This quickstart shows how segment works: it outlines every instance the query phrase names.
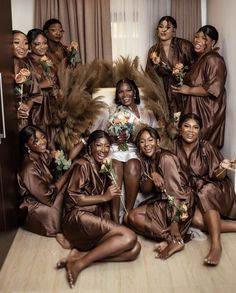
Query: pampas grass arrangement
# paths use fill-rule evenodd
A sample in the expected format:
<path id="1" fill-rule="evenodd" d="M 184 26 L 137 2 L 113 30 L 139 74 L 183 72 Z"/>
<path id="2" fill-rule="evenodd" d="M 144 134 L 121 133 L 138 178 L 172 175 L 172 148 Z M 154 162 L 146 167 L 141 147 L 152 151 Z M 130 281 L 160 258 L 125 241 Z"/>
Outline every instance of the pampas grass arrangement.
<path id="1" fill-rule="evenodd" d="M 121 56 L 114 63 L 103 60 L 96 59 L 90 63 L 86 64 L 81 64 L 73 68 L 67 66 L 65 61 L 61 62 L 58 68 L 58 76 L 61 88 L 63 93 L 62 98 L 58 99 L 53 110 L 53 124 L 58 129 L 55 140 L 65 152 L 69 152 L 73 146 L 73 136 L 79 137 L 85 133 L 94 122 L 107 105 L 99 100 L 99 98 L 93 99 L 92 96 L 99 88 L 108 87 L 114 87 L 119 80 L 126 78 L 134 80 L 142 92 L 142 99 L 147 109 L 151 109 L 158 120 L 161 121 L 162 127 L 158 130 L 163 138 L 163 146 L 168 145 L 168 141 L 170 137 L 174 132 L 174 126 L 169 120 L 169 116 L 165 93 L 162 82 L 154 82 L 143 70 L 139 70 L 139 60 L 137 56 L 133 61 L 130 57 L 125 58 Z"/>

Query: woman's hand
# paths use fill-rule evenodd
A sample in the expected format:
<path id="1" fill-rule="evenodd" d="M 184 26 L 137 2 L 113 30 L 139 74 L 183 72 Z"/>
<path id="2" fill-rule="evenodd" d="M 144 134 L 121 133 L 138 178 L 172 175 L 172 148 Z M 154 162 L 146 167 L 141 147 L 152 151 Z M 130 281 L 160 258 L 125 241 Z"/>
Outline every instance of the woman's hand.
<path id="1" fill-rule="evenodd" d="M 191 93 L 190 92 L 191 87 L 188 86 L 184 84 L 183 85 L 178 87 L 171 85 L 172 92 L 175 93 L 179 93 L 187 95 Z"/>
<path id="2" fill-rule="evenodd" d="M 121 132 L 117 137 L 118 144 L 125 144 L 123 143 L 127 142 L 128 137 L 127 136 L 125 132 Z"/>
<path id="3" fill-rule="evenodd" d="M 236 161 L 234 160 L 224 159 L 220 164 L 220 166 L 221 168 L 230 170 L 234 169 Z"/>
<path id="4" fill-rule="evenodd" d="M 161 188 L 159 189 L 163 189 L 164 185 L 164 180 L 161 175 L 157 172 L 153 172 L 150 174 L 156 187 Z"/>
<path id="5" fill-rule="evenodd" d="M 54 85 L 54 81 L 51 79 L 46 79 L 39 84 L 40 88 L 44 89 L 45 88 L 52 88 Z"/>
<path id="6" fill-rule="evenodd" d="M 20 103 L 20 104 L 17 111 L 17 117 L 23 119 L 27 119 L 29 117 L 29 113 L 30 109 L 27 104 L 23 103 Z"/>
<path id="7" fill-rule="evenodd" d="M 120 197 L 121 193 L 120 189 L 117 185 L 113 184 L 112 185 L 108 187 L 108 188 L 104 194 L 104 196 L 107 200 L 108 201 L 109 201 L 116 197 Z"/>

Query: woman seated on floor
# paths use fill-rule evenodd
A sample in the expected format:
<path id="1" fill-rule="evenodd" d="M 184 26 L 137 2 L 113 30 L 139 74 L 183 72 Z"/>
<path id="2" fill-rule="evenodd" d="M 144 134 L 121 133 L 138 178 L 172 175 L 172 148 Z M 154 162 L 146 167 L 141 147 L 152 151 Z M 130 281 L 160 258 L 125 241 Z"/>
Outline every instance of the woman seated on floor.
<path id="1" fill-rule="evenodd" d="M 183 249 L 187 231 L 191 223 L 191 219 L 193 214 L 193 199 L 191 190 L 188 186 L 188 182 L 180 171 L 180 166 L 177 157 L 168 151 L 160 148 L 159 145 L 160 138 L 156 130 L 150 127 L 146 127 L 141 130 L 137 137 L 137 146 L 139 151 L 142 170 L 142 176 L 140 185 L 141 191 L 146 194 L 153 192 L 154 196 L 152 200 L 130 211 L 125 217 L 125 223 L 137 233 L 155 240 L 159 242 L 155 248 L 159 258 L 166 259 L 174 253 Z"/>
<path id="2" fill-rule="evenodd" d="M 56 236 L 61 230 L 61 215 L 63 199 L 63 192 L 66 187 L 66 183 L 69 175 L 69 170 L 56 181 L 54 179 L 50 169 L 50 165 L 53 159 L 47 148 L 47 140 L 44 132 L 39 128 L 35 126 L 27 126 L 20 131 L 20 145 L 24 153 L 24 156 L 18 172 L 18 182 L 21 199 L 20 208 L 20 217 L 24 228 L 32 232 L 45 236 Z"/>
<path id="3" fill-rule="evenodd" d="M 193 225 L 200 229 L 209 233 L 210 239 L 210 249 L 204 260 L 204 264 L 216 266 L 219 263 L 222 251 L 220 233 L 229 232 L 236 232 L 236 221 L 231 221 L 236 219 L 236 197 L 233 185 L 227 175 L 226 169 L 233 169 L 235 165 L 235 160 L 230 160 L 224 159 L 218 148 L 209 142 L 201 139 L 202 120 L 198 115 L 191 113 L 180 116 L 179 126 L 180 136 L 174 143 L 173 147 L 173 151 L 179 160 L 182 172 L 186 174 L 189 178 L 196 202 L 196 210 L 193 219 Z"/>
<path id="4" fill-rule="evenodd" d="M 57 268 L 66 267 L 68 279 L 70 287 L 73 287 L 80 272 L 87 267 L 98 261 L 127 261 L 134 260 L 138 255 L 140 251 L 140 245 L 134 232 L 128 228 L 115 223 L 111 220 L 110 205 L 111 200 L 120 196 L 120 190 L 118 186 L 108 181 L 107 175 L 101 172 L 101 167 L 105 158 L 109 155 L 111 141 L 109 135 L 100 129 L 91 133 L 87 141 L 88 153 L 81 158 L 75 163 L 73 168 L 65 197 L 65 215 L 62 222 L 63 232 L 65 236 L 74 248 L 67 258 L 58 262 Z"/>

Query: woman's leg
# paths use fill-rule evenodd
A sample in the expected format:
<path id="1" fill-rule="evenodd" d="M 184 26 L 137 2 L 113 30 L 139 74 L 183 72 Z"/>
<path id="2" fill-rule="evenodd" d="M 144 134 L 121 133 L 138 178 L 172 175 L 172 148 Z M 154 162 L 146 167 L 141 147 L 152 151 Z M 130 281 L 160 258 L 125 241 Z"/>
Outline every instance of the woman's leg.
<path id="1" fill-rule="evenodd" d="M 117 181 L 118 185 L 120 188 L 121 191 L 122 189 L 123 178 L 124 174 L 123 173 L 124 163 L 114 159 L 113 161 L 113 165 L 114 171 L 117 176 Z M 120 202 L 120 198 L 118 197 L 117 199 L 117 197 L 112 200 L 112 219 L 115 223 L 119 223 L 119 218 Z"/>
<path id="2" fill-rule="evenodd" d="M 236 232 L 236 221 L 230 220 L 220 219 L 220 229 L 221 233 L 225 233 Z M 205 225 L 202 213 L 200 213 L 202 212 L 198 209 L 197 208 L 194 214 L 193 220 L 192 222 L 193 226 L 203 231 L 207 231 L 206 225 Z"/>
<path id="3" fill-rule="evenodd" d="M 128 212 L 134 207 L 135 200 L 136 200 L 139 189 L 139 186 L 141 174 L 141 168 L 139 160 L 135 159 L 132 159 L 125 163 L 124 168 L 124 175 L 125 195 L 125 200 L 126 208 Z"/>
<path id="4" fill-rule="evenodd" d="M 83 256 L 76 260 L 68 260 L 66 266 L 67 267 L 68 279 L 70 287 L 73 287 L 79 274 L 81 271 L 95 262 L 104 260 L 107 261 L 126 261 L 135 259 L 140 251 L 140 247 L 137 243 L 137 237 L 134 232 L 127 228 L 123 226 L 116 226 L 102 238 L 98 245 L 93 249 L 89 251 Z"/>
<path id="5" fill-rule="evenodd" d="M 211 245 L 209 253 L 207 255 L 204 260 L 204 263 L 208 265 L 216 265 L 219 263 L 222 251 L 221 241 L 220 237 L 221 229 L 220 216 L 218 211 L 214 210 L 209 210 L 203 214 L 204 223 L 205 223 L 207 230 L 209 233 Z"/>
<path id="6" fill-rule="evenodd" d="M 124 220 L 125 225 L 126 225 L 136 232 L 137 233 L 143 235 L 145 234 L 145 217 L 146 213 L 147 205 L 143 205 L 139 207 L 132 210 L 127 214 L 125 215 Z"/>

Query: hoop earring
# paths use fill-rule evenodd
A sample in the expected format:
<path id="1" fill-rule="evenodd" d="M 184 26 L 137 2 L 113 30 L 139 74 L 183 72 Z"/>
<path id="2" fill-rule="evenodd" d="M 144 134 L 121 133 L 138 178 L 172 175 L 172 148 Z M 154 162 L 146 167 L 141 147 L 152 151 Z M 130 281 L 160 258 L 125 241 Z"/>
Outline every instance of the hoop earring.
<path id="1" fill-rule="evenodd" d="M 89 145 L 88 149 L 88 153 L 91 157 L 91 147 Z"/>

